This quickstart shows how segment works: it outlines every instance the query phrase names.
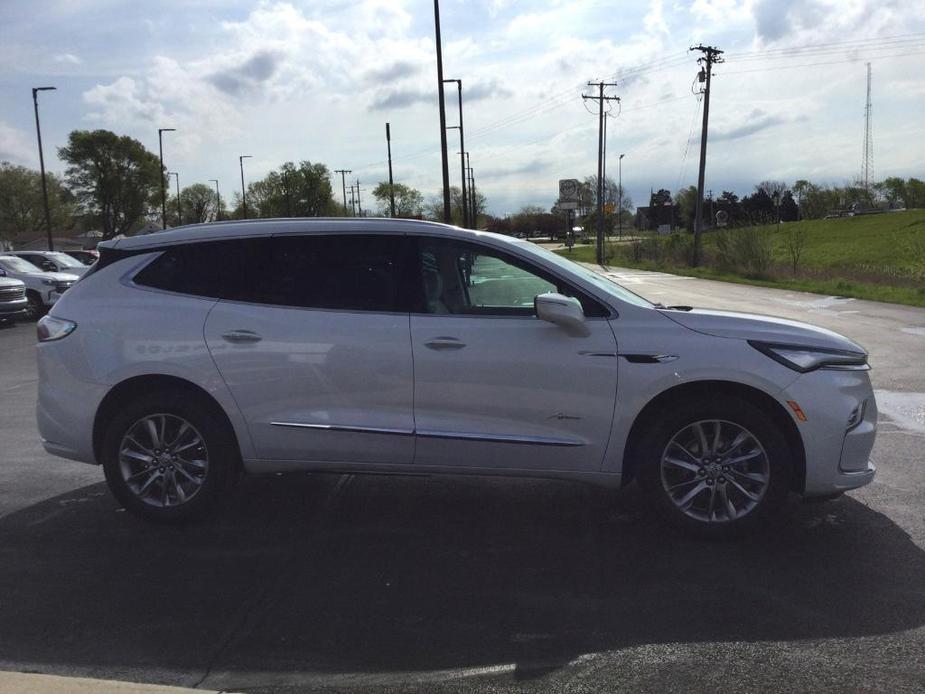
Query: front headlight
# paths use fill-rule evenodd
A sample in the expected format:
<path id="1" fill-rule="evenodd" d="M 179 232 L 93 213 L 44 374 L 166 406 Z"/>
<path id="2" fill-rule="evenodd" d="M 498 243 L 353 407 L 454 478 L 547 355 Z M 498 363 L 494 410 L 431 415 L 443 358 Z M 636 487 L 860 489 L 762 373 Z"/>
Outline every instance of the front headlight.
<path id="1" fill-rule="evenodd" d="M 756 349 L 778 362 L 796 371 L 803 373 L 822 368 L 852 370 L 863 370 L 868 368 L 866 353 L 854 351 L 769 343 L 749 340 L 749 344 Z"/>

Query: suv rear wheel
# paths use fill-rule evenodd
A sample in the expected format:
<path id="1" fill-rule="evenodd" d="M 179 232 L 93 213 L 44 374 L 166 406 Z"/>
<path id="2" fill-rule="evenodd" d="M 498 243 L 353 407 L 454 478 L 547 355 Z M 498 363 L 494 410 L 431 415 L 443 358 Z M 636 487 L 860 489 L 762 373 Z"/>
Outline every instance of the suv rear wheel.
<path id="1" fill-rule="evenodd" d="M 704 536 L 719 538 L 737 536 L 758 529 L 779 508 L 786 496 L 791 475 L 791 454 L 785 438 L 764 411 L 747 401 L 731 397 L 722 397 L 709 404 L 689 402 L 663 415 L 649 430 L 640 449 L 641 455 L 640 481 L 654 508 L 671 523 Z"/>
<path id="2" fill-rule="evenodd" d="M 102 450 L 105 475 L 112 493 L 131 512 L 148 520 L 171 523 L 193 520 L 210 510 L 227 488 L 238 454 L 233 433 L 226 419 L 215 411 L 215 405 L 202 397 L 183 392 L 162 392 L 149 394 L 127 404 L 114 415 L 105 433 Z"/>

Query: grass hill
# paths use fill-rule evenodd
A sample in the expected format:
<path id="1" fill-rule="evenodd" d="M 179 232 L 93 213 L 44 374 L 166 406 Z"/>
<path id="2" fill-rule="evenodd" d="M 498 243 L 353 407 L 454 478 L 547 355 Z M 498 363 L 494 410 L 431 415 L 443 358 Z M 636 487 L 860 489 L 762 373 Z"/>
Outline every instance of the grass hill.
<path id="1" fill-rule="evenodd" d="M 703 239 L 704 262 L 700 268 L 690 268 L 691 235 L 683 232 L 669 237 L 646 235 L 628 241 L 607 243 L 608 265 L 658 270 L 707 278 L 915 305 L 925 307 L 925 209 L 830 219 L 810 220 L 774 225 L 706 232 Z M 560 251 L 565 257 L 586 262 L 594 262 L 594 246 L 575 246 L 572 252 Z M 795 274 L 790 248 L 802 245 Z"/>

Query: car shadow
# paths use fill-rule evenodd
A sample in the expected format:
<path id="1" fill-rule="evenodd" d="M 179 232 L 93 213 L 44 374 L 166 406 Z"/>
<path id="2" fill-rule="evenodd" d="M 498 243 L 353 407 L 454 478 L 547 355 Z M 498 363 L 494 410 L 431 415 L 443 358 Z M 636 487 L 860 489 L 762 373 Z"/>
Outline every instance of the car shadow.
<path id="1" fill-rule="evenodd" d="M 793 504 L 770 531 L 743 541 L 715 543 L 690 539 L 652 523 L 634 489 L 616 494 L 562 482 L 493 479 L 290 475 L 244 480 L 213 519 L 183 528 L 151 526 L 121 512 L 102 484 L 86 487 L 0 519 L 0 669 L 76 672 L 189 685 L 210 672 L 225 672 L 225 685 L 234 686 L 234 673 L 365 673 L 422 671 L 514 664 L 518 678 L 536 677 L 586 654 L 647 644 L 857 637 L 896 632 L 925 625 L 925 555 L 894 522 L 849 497 L 823 504 Z"/>

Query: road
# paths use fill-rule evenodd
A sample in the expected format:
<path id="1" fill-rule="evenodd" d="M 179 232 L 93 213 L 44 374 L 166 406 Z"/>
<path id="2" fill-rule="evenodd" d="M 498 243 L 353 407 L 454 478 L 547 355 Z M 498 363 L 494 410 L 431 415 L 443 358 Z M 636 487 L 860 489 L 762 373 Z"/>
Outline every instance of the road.
<path id="1" fill-rule="evenodd" d="M 252 692 L 337 691 L 364 692 L 630 692 L 707 691 L 920 692 L 925 690 L 925 481 L 921 452 L 925 437 L 925 310 L 631 271 L 611 270 L 629 287 L 657 301 L 765 312 L 812 322 L 841 331 L 871 349 L 872 374 L 885 415 L 873 456 L 880 471 L 874 484 L 831 503 L 804 504 L 794 499 L 771 531 L 742 543 L 694 541 L 652 524 L 634 487 L 614 496 L 585 486 L 545 481 L 287 475 L 243 481 L 216 518 L 187 529 L 151 527 L 122 512 L 107 493 L 98 468 L 51 458 L 39 446 L 32 410 L 35 397 L 34 328 L 28 324 L 0 330 L 0 669 Z"/>

